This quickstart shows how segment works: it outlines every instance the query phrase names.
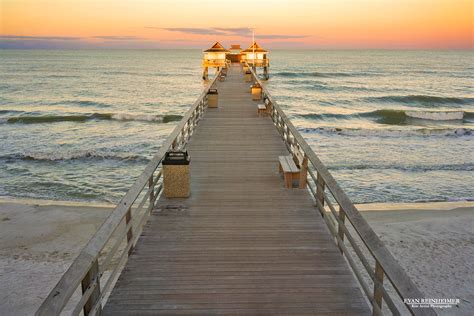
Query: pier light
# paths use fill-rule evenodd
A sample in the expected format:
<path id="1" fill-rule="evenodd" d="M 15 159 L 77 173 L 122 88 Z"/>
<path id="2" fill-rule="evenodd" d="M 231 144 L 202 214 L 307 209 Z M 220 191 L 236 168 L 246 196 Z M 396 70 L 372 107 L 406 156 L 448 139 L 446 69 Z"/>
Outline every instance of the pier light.
<path id="1" fill-rule="evenodd" d="M 203 79 L 207 80 L 208 76 L 208 68 L 216 68 L 216 72 L 223 68 L 227 67 L 228 63 L 227 54 L 231 52 L 226 49 L 217 41 L 212 47 L 204 51 L 203 62 L 202 64 L 203 68 Z"/>
<path id="2" fill-rule="evenodd" d="M 246 61 L 246 62 L 256 70 L 256 67 L 263 68 L 265 77 L 267 80 L 269 76 L 268 73 L 269 64 L 268 53 L 270 53 L 255 42 L 254 42 L 250 47 L 246 49 L 241 51 L 242 60 Z"/>

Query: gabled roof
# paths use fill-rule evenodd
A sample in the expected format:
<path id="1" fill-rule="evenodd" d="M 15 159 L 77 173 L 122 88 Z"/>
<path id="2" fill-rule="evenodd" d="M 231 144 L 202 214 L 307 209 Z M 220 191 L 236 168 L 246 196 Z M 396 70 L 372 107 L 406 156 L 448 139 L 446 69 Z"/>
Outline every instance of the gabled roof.
<path id="1" fill-rule="evenodd" d="M 225 53 L 230 52 L 224 48 L 219 42 L 216 42 L 212 47 L 204 51 L 205 52 L 223 52 Z"/>
<path id="2" fill-rule="evenodd" d="M 244 50 L 240 53 L 252 53 L 253 51 L 261 53 L 268 53 L 268 51 L 264 49 L 259 45 L 255 42 L 250 46 L 250 47 L 245 50 Z"/>

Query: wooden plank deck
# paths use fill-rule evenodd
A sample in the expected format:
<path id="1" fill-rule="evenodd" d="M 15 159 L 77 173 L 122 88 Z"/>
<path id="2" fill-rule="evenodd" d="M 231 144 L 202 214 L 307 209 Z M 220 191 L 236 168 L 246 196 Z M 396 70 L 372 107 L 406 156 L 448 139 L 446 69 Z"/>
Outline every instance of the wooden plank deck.
<path id="1" fill-rule="evenodd" d="M 187 199 L 170 200 L 161 197 L 104 309 L 106 315 L 152 314 L 157 315 L 301 315 L 331 314 L 364 315 L 371 313 L 347 264 L 333 241 L 324 222 L 305 189 L 285 189 L 282 177 L 278 172 L 278 156 L 289 154 L 270 118 L 257 116 L 256 102 L 252 101 L 248 83 L 244 82 L 239 66 L 232 66 L 225 82 L 218 82 L 219 108 L 207 110 L 188 146 L 191 157 L 191 196 Z"/>

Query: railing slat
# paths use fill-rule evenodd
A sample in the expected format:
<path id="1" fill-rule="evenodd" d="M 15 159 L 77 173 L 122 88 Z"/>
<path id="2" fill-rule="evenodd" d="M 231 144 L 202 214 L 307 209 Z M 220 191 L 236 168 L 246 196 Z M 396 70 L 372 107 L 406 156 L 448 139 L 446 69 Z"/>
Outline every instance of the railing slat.
<path id="1" fill-rule="evenodd" d="M 100 289 L 100 282 L 99 267 L 98 260 L 96 259 L 89 270 L 84 278 L 81 282 L 82 292 L 83 295 L 89 296 L 85 303 L 83 307 L 83 312 L 85 316 L 89 315 L 94 305 L 98 305 L 101 309 L 100 298 L 101 294 Z M 93 289 L 89 295 L 88 289 L 92 287 L 92 285 Z M 94 287 L 93 283 L 95 283 Z"/>
<path id="2" fill-rule="evenodd" d="M 379 309 L 381 310 L 382 308 L 382 297 L 383 281 L 384 273 L 383 269 L 380 264 L 376 261 L 374 279 L 374 284 L 373 305 L 374 310 L 373 314 L 374 316 L 378 316 L 382 314 L 380 312 L 380 314 L 375 311 Z M 377 306 L 378 308 L 375 307 Z"/>

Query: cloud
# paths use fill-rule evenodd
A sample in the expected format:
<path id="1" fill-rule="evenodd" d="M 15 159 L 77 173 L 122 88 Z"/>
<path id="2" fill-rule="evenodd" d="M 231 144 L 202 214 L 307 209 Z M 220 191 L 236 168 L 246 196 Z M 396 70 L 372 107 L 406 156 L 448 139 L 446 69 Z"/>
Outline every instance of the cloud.
<path id="1" fill-rule="evenodd" d="M 227 28 L 220 27 L 206 28 L 167 28 L 149 27 L 145 27 L 151 29 L 162 29 L 167 31 L 184 33 L 194 35 L 207 35 L 228 36 L 232 36 L 247 37 L 252 35 L 252 28 L 245 27 Z M 256 34 L 256 38 L 261 39 L 300 39 L 308 37 L 307 35 L 297 35 L 275 34 Z"/>
<path id="2" fill-rule="evenodd" d="M 276 40 L 278 41 L 269 41 L 264 43 L 265 47 L 265 48 L 272 49 L 305 49 L 312 48 L 312 46 L 311 45 L 301 41 L 286 41 L 284 40 L 280 41 Z"/>
<path id="3" fill-rule="evenodd" d="M 145 40 L 147 39 L 135 36 L 94 36 L 91 38 L 98 39 L 106 40 L 119 41 L 128 41 L 141 40 Z"/>
<path id="4" fill-rule="evenodd" d="M 4 35 L 0 34 L 0 49 L 10 48 L 17 49 L 77 49 L 100 48 L 161 48 L 159 41 L 134 36 L 120 35 L 108 35 L 84 37 L 60 36 L 34 36 L 12 35 Z"/>
<path id="5" fill-rule="evenodd" d="M 52 41 L 72 41 L 84 39 L 81 37 L 71 37 L 51 36 L 31 36 L 11 35 L 0 35 L 0 40 L 31 40 Z"/>
<path id="6" fill-rule="evenodd" d="M 221 31 L 227 34 L 227 35 L 231 35 L 248 36 L 252 34 L 252 29 L 247 27 L 242 27 L 240 28 L 213 28 L 216 30 Z"/>
<path id="7" fill-rule="evenodd" d="M 19 40 L 42 41 L 75 41 L 93 39 L 107 40 L 118 41 L 128 41 L 141 40 L 145 40 L 147 39 L 135 36 L 97 36 L 87 37 L 53 36 L 34 36 L 12 35 L 0 35 L 0 40 L 8 40 L 15 41 Z"/>
<path id="8" fill-rule="evenodd" d="M 211 28 L 162 28 L 165 30 L 173 32 L 178 32 L 187 34 L 200 35 L 215 35 L 226 36 L 227 34 L 226 32 L 219 30 Z"/>
<path id="9" fill-rule="evenodd" d="M 300 39 L 308 37 L 307 35 L 292 35 L 274 34 L 266 34 L 262 35 L 258 34 L 255 36 L 259 39 Z"/>

